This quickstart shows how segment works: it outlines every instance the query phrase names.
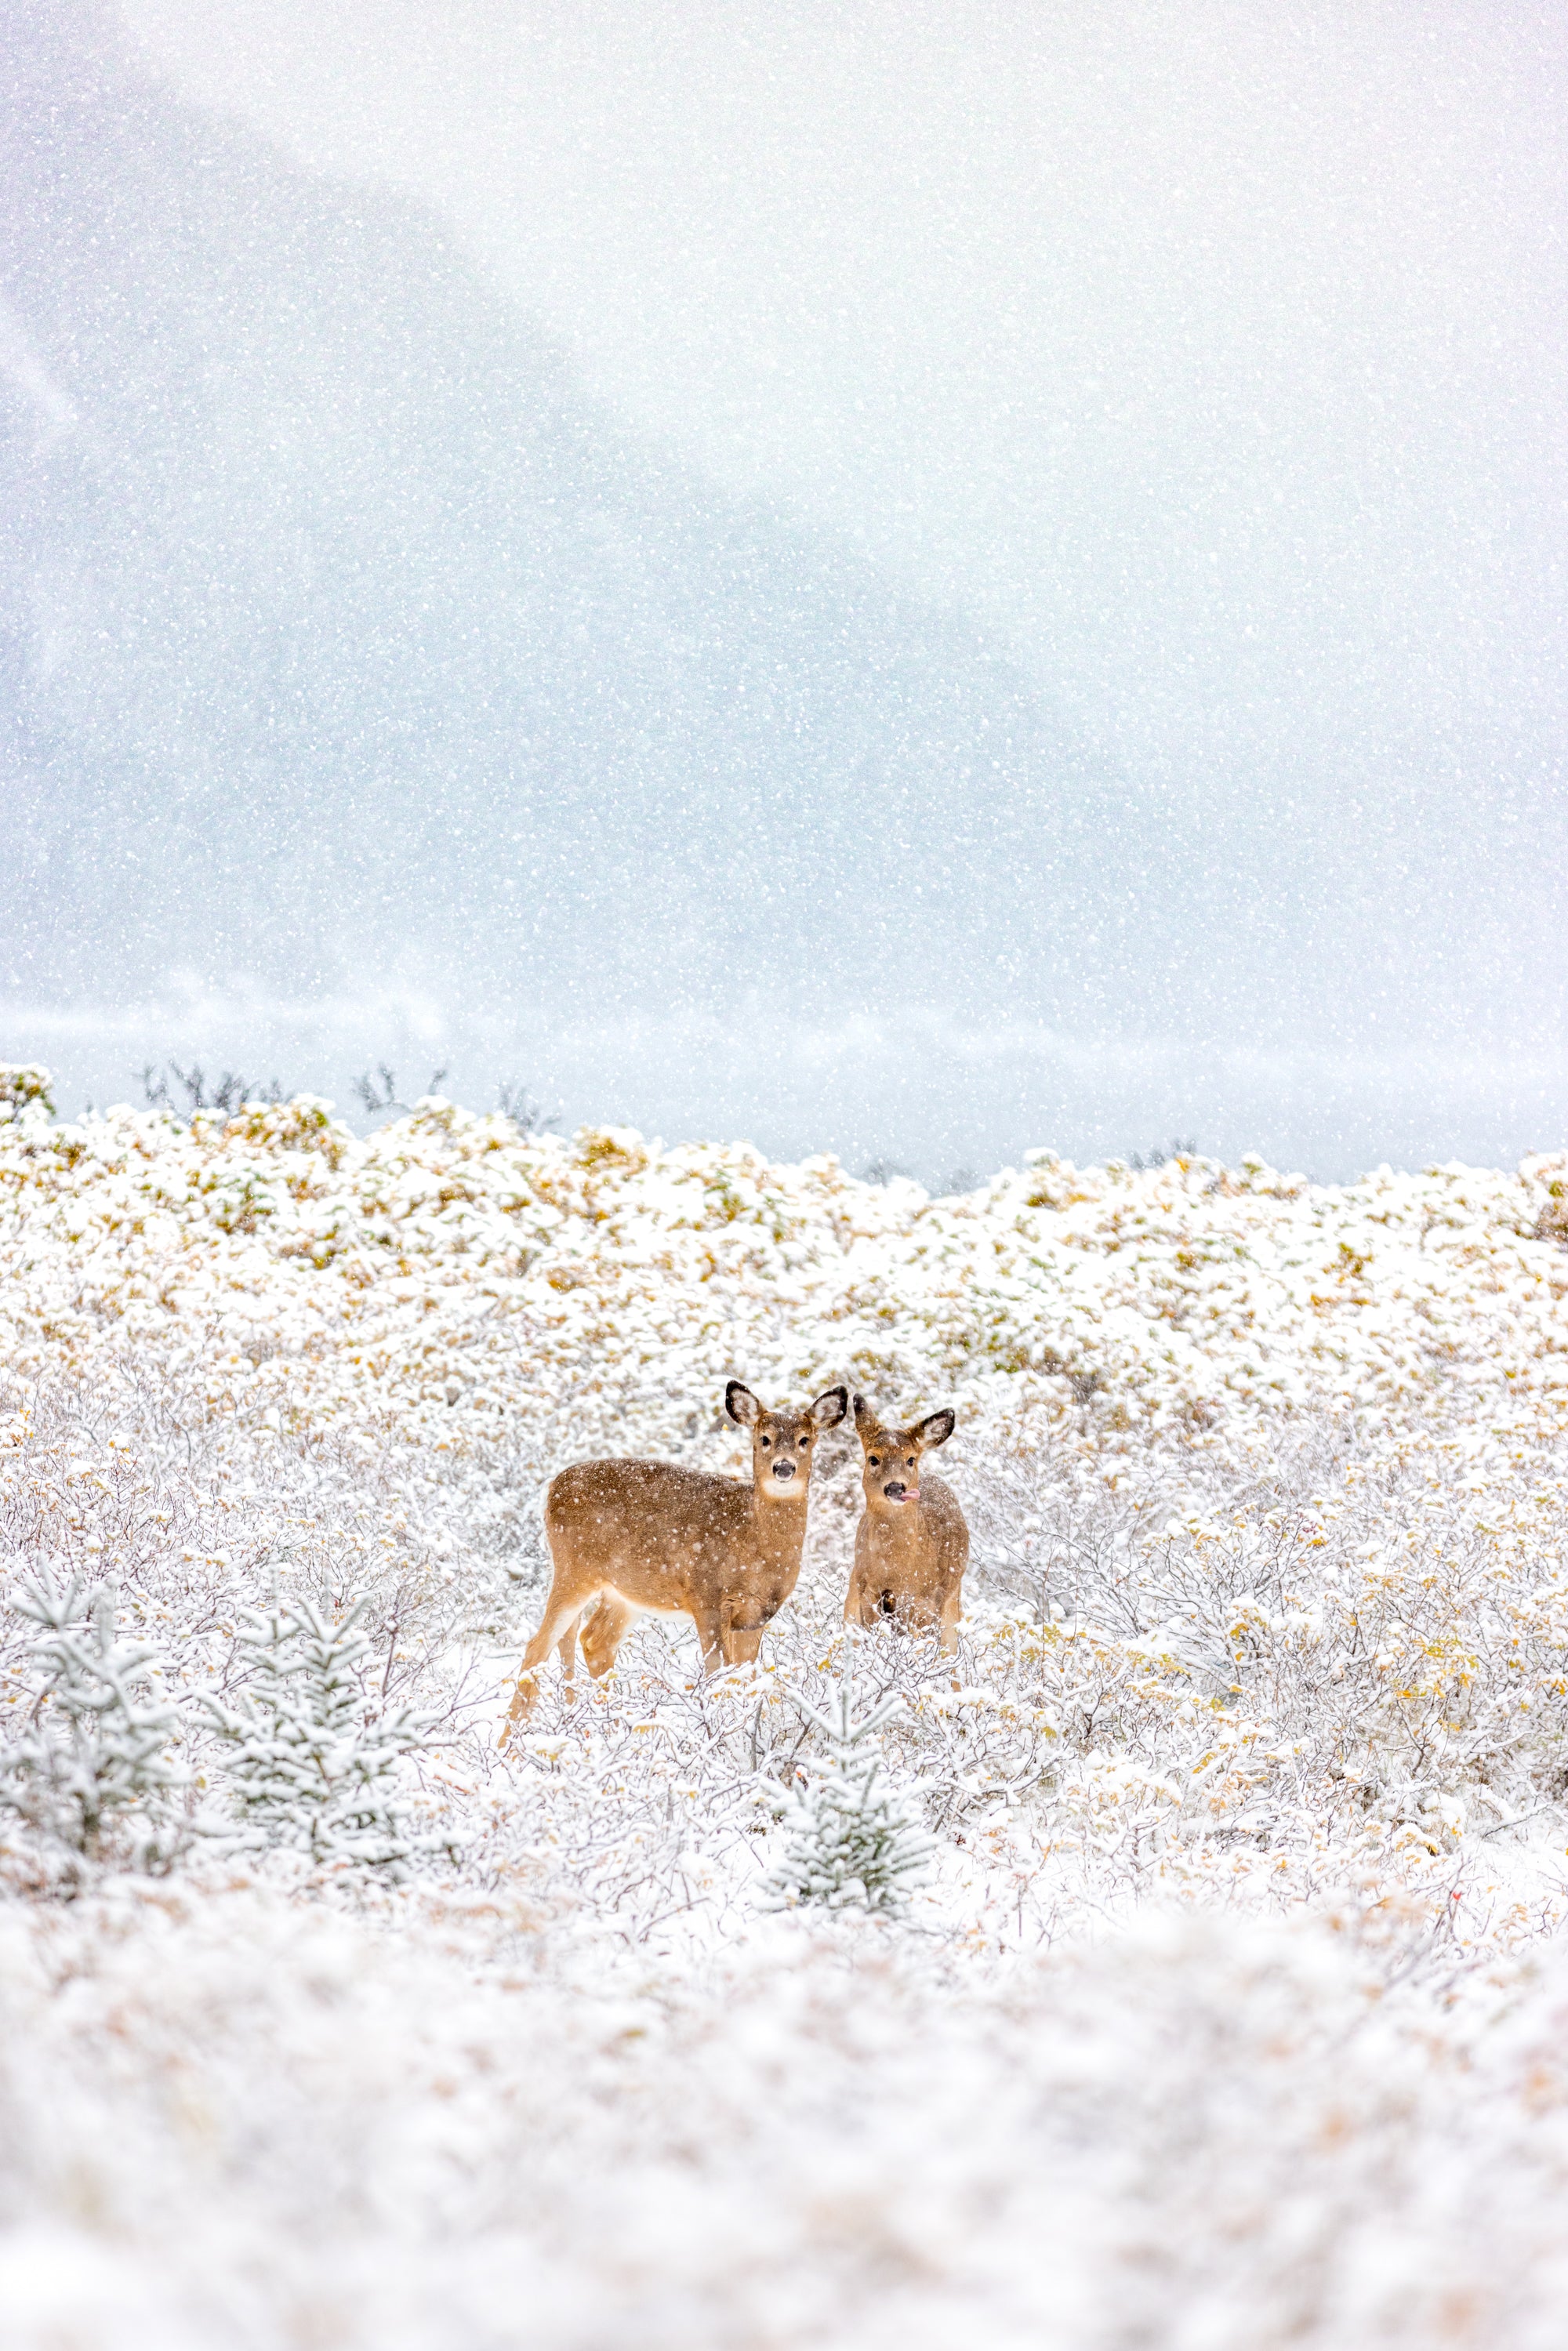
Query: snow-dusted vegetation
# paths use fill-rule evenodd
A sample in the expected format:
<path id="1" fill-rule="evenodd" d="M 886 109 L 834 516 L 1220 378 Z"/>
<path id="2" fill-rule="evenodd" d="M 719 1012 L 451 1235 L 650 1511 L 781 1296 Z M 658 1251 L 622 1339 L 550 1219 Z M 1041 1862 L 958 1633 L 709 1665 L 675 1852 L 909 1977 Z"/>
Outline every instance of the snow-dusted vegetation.
<path id="1" fill-rule="evenodd" d="M 1256 1163 L 1079 1170 L 1044 1153 L 964 1198 L 601 1129 L 560 1141 L 434 1101 L 361 1141 L 310 1100 L 219 1114 L 54 1119 L 41 1075 L 10 1070 L 0 1090 L 0 2333 L 7 2346 L 478 2347 L 953 2346 L 1555 2346 L 1568 2277 L 1568 1156 L 1315 1187 Z M 704 1682 L 690 1633 L 645 1622 L 610 1681 L 565 1700 L 553 1664 L 523 1733 L 496 1746 L 518 1652 L 542 1601 L 541 1483 L 570 1459 L 619 1451 L 741 1470 L 746 1448 L 720 1410 L 728 1376 L 780 1404 L 846 1380 L 892 1413 L 958 1408 L 944 1465 L 975 1538 L 958 1656 L 887 1635 L 855 1637 L 850 1737 L 841 1615 L 860 1487 L 841 1433 L 823 1447 L 804 1576 L 753 1667 Z"/>

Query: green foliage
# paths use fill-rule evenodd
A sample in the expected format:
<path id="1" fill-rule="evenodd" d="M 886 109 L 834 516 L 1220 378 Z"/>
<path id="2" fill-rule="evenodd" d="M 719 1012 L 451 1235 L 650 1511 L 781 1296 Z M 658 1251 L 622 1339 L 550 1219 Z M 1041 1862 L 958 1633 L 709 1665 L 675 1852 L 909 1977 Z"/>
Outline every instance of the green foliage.
<path id="1" fill-rule="evenodd" d="M 28 1656 L 42 1678 L 24 1736 L 0 1752 L 0 1803 L 22 1818 L 43 1841 L 89 1863 L 115 1858 L 147 1869 L 164 1866 L 188 1840 L 189 1828 L 174 1800 L 183 1777 L 168 1752 L 178 1728 L 174 1710 L 158 1697 L 150 1674 L 156 1652 L 117 1638 L 112 1595 L 104 1588 L 86 1593 L 78 1577 L 62 1587 L 44 1573 L 12 1597 L 14 1610 L 43 1629 Z"/>
<path id="2" fill-rule="evenodd" d="M 826 1743 L 829 1761 L 791 1799 L 784 1816 L 785 1845 L 765 1881 L 763 1905 L 779 1908 L 808 1905 L 894 1914 L 906 1908 L 911 1890 L 927 1874 L 935 1842 L 923 1827 L 913 1798 L 885 1783 L 878 1732 L 903 1707 L 902 1698 L 889 1698 L 858 1721 L 854 1717 L 852 1673 L 845 1666 L 832 1718 L 825 1717 L 792 1690 L 792 1701 Z"/>
<path id="3" fill-rule="evenodd" d="M 235 1645 L 254 1673 L 236 1706 L 204 1700 L 225 1750 L 225 1774 L 246 1843 L 301 1850 L 317 1865 L 338 1863 L 396 1872 L 423 1846 L 404 1823 L 393 1780 L 402 1759 L 427 1743 L 427 1719 L 406 1707 L 376 1711 L 366 1696 L 370 1646 L 361 1626 L 362 1601 L 334 1625 L 304 1598 L 285 1607 L 275 1599 L 268 1610 L 249 1616 Z"/>

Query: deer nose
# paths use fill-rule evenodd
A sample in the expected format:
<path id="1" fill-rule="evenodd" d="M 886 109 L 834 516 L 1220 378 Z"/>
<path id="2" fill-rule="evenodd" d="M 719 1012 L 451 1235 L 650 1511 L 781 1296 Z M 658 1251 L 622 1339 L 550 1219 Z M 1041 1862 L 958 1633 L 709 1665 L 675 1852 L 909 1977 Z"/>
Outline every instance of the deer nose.
<path id="1" fill-rule="evenodd" d="M 902 1481 L 892 1481 L 885 1483 L 883 1489 L 885 1497 L 895 1501 L 902 1501 L 905 1494 L 905 1487 Z"/>
<path id="2" fill-rule="evenodd" d="M 775 1460 L 772 1466 L 772 1473 L 775 1478 L 785 1482 L 796 1476 L 796 1464 L 791 1460 L 780 1458 Z"/>

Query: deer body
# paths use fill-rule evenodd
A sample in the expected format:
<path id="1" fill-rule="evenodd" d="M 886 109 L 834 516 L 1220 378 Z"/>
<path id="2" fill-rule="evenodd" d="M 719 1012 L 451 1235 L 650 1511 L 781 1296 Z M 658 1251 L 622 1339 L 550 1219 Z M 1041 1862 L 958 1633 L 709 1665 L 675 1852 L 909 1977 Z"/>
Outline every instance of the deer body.
<path id="1" fill-rule="evenodd" d="M 969 1541 L 963 1512 L 950 1487 L 922 1468 L 923 1454 L 946 1441 L 955 1424 L 952 1411 L 940 1412 L 908 1428 L 882 1425 L 858 1395 L 854 1400 L 856 1427 L 862 1442 L 864 1510 L 857 1530 L 853 1568 L 845 1606 L 845 1622 L 869 1628 L 883 1623 L 909 1631 L 938 1631 L 943 1650 L 956 1648 Z"/>
<path id="2" fill-rule="evenodd" d="M 538 1629 L 527 1646 L 506 1730 L 530 1712 L 538 1694 L 537 1667 L 559 1646 L 570 1690 L 579 1637 L 589 1670 L 598 1678 L 609 1672 L 628 1626 L 642 1613 L 689 1615 L 696 1629 L 706 1670 L 756 1659 L 763 1629 L 791 1594 L 800 1575 L 807 1523 L 812 1451 L 817 1434 L 844 1417 L 845 1390 L 831 1390 L 800 1413 L 768 1413 L 739 1382 L 729 1383 L 725 1408 L 753 1435 L 753 1474 L 745 1481 L 649 1460 L 600 1458 L 559 1472 L 548 1489 L 544 1520 L 553 1567 L 551 1589 Z"/>

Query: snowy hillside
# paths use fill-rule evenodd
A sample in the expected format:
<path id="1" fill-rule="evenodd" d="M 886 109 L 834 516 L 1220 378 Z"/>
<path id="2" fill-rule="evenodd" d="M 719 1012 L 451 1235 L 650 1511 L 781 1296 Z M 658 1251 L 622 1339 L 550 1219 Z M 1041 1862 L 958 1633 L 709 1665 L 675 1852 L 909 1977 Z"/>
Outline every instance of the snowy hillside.
<path id="1" fill-rule="evenodd" d="M 1555 2346 L 1568 2258 L 1568 1155 L 1317 1187 L 1255 1163 L 1077 1169 L 1043 1152 L 961 1198 L 602 1128 L 561 1140 L 434 1101 L 361 1140 L 307 1099 L 181 1124 L 152 1112 L 57 1122 L 38 1072 L 0 1071 L 0 2343 L 23 2346 Z M 841 1434 L 824 1449 L 802 1582 L 750 1667 L 704 1684 L 689 1633 L 639 1627 L 612 1681 L 565 1702 L 553 1665 L 527 1733 L 503 1752 L 495 1739 L 544 1583 L 539 1491 L 559 1465 L 607 1450 L 743 1468 L 721 1398 L 732 1375 L 779 1404 L 846 1380 L 891 1414 L 957 1406 L 943 1463 L 975 1538 L 957 1660 L 880 1635 L 854 1644 L 856 1703 L 904 1698 L 881 1737 L 884 1778 L 936 1850 L 902 1914 L 768 1907 L 790 1802 L 822 1762 L 810 1718 L 841 1686 L 841 1614 L 860 1486 Z"/>

